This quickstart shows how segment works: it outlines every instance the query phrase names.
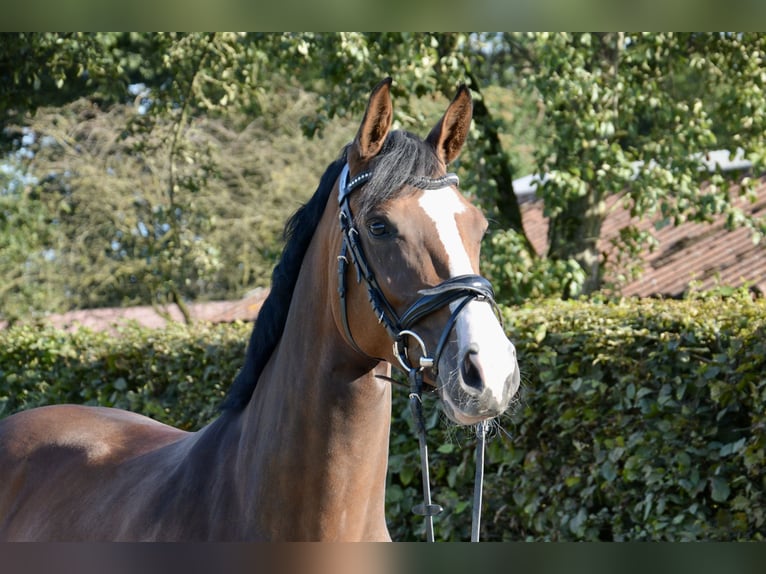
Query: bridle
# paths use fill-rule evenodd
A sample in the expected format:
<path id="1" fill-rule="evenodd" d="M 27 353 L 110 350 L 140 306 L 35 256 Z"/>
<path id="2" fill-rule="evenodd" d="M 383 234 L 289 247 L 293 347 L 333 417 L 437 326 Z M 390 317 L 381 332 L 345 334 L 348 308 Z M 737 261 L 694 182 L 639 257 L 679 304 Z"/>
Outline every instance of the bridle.
<path id="1" fill-rule="evenodd" d="M 393 341 L 393 353 L 408 376 L 410 384 L 409 398 L 420 446 L 424 502 L 413 509 L 415 513 L 425 517 L 428 542 L 434 541 L 433 517 L 443 510 L 441 506 L 431 503 L 427 450 L 421 396 L 423 384 L 423 370 L 428 369 L 436 376 L 441 355 L 460 313 L 471 300 L 487 301 L 498 314 L 493 288 L 487 279 L 479 275 L 463 275 L 450 278 L 433 287 L 419 291 L 420 297 L 400 315 L 387 300 L 364 253 L 350 206 L 350 195 L 372 178 L 373 171 L 363 171 L 349 180 L 349 167 L 346 163 L 339 177 L 340 228 L 344 237 L 338 261 L 338 285 L 342 323 L 348 343 L 360 354 L 367 355 L 356 343 L 350 329 L 347 312 L 346 275 L 349 263 L 353 263 L 358 283 L 365 282 L 370 303 L 380 323 L 384 325 Z M 414 328 L 422 319 L 457 301 L 431 356 L 424 341 Z M 472 541 L 478 541 L 483 473 L 484 440 L 486 432 L 486 421 L 477 425 L 476 481 L 474 491 Z M 458 176 L 452 172 L 437 178 L 418 176 L 407 179 L 406 184 L 421 190 L 439 189 L 458 184 Z M 412 365 L 408 352 L 410 339 L 418 344 L 421 353 L 417 366 Z"/>
<path id="2" fill-rule="evenodd" d="M 400 317 L 385 296 L 365 256 L 354 221 L 350 206 L 350 195 L 372 177 L 372 171 L 362 172 L 349 181 L 349 168 L 347 163 L 340 174 L 339 190 L 340 224 L 343 235 L 343 242 L 339 258 L 339 289 L 342 322 L 347 339 L 359 353 L 366 354 L 357 345 L 350 330 L 347 313 L 345 278 L 350 256 L 357 274 L 357 282 L 365 281 L 369 300 L 378 319 L 385 327 L 394 342 L 393 351 L 403 369 L 408 372 L 413 368 L 408 357 L 408 340 L 413 337 L 419 345 L 422 353 L 418 363 L 421 369 L 430 368 L 435 376 L 438 372 L 438 363 L 445 344 L 461 310 L 472 300 L 486 301 L 496 308 L 493 288 L 487 279 L 478 275 L 463 275 L 450 278 L 434 287 L 418 291 L 420 296 Z M 429 358 L 424 341 L 413 329 L 420 320 L 456 301 L 460 301 L 450 316 L 433 354 Z M 449 185 L 457 185 L 458 179 L 455 174 L 450 173 L 438 178 L 416 177 L 406 182 L 411 186 L 423 190 L 444 188 Z"/>

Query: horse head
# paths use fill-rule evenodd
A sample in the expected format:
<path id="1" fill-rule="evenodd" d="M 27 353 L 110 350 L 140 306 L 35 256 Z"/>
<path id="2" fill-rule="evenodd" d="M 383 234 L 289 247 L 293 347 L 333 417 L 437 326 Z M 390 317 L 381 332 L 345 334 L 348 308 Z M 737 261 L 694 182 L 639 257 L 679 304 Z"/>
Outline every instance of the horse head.
<path id="1" fill-rule="evenodd" d="M 340 288 L 342 304 L 337 314 L 350 345 L 367 356 L 381 358 L 406 371 L 421 370 L 425 382 L 437 388 L 448 418 L 459 424 L 473 424 L 503 414 L 519 387 L 519 372 L 514 345 L 507 339 L 497 313 L 491 284 L 479 274 L 480 245 L 488 224 L 483 214 L 458 191 L 456 175 L 447 172 L 447 166 L 457 158 L 469 133 L 472 111 L 471 91 L 462 86 L 435 127 L 424 140 L 409 133 L 391 129 L 393 115 L 390 91 L 391 79 L 386 79 L 373 90 L 359 130 L 346 152 L 346 164 L 338 182 L 338 199 L 343 242 L 340 257 Z"/>

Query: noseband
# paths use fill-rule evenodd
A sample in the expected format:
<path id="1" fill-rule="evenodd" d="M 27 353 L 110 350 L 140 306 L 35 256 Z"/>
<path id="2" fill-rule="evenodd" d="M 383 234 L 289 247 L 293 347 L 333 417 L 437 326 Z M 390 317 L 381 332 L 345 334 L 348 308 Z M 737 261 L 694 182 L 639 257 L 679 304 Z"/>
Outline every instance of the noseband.
<path id="1" fill-rule="evenodd" d="M 372 177 L 372 171 L 362 172 L 349 181 L 349 167 L 346 163 L 339 177 L 339 189 L 340 225 L 343 236 L 343 243 L 338 257 L 339 291 L 342 321 L 347 340 L 361 355 L 367 355 L 355 342 L 348 323 L 345 279 L 350 257 L 356 271 L 357 283 L 365 282 L 370 303 L 380 323 L 384 325 L 393 341 L 393 353 L 408 376 L 410 383 L 410 403 L 419 439 L 424 500 L 423 504 L 415 507 L 414 512 L 425 517 L 427 540 L 434 542 L 433 517 L 443 510 L 441 506 L 431 503 L 427 448 L 421 398 L 424 370 L 429 369 L 436 377 L 442 352 L 460 313 L 471 300 L 487 301 L 499 316 L 492 286 L 486 278 L 472 274 L 452 277 L 433 287 L 418 291 L 420 297 L 400 316 L 388 301 L 379 285 L 364 253 L 350 207 L 350 195 Z M 430 357 L 424 339 L 413 329 L 419 321 L 450 304 L 458 302 L 453 309 L 434 350 Z M 487 422 L 477 424 L 476 477 L 474 491 L 472 541 L 478 541 L 482 491 L 484 444 Z M 406 184 L 421 190 L 439 189 L 458 184 L 458 176 L 452 172 L 438 178 L 420 176 L 407 179 Z M 421 349 L 417 368 L 411 364 L 408 351 L 410 338 L 415 340 Z"/>

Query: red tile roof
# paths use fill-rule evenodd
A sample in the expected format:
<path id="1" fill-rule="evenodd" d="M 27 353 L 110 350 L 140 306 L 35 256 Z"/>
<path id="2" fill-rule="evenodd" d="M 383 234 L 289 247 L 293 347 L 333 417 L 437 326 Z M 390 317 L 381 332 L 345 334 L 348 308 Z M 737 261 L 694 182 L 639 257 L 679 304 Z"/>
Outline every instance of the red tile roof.
<path id="1" fill-rule="evenodd" d="M 163 328 L 167 323 L 167 319 L 152 306 L 136 306 L 123 308 L 103 308 L 78 310 L 66 313 L 49 315 L 44 318 L 45 322 L 55 327 L 66 330 L 73 330 L 84 327 L 94 330 L 113 330 L 116 326 L 129 322 L 135 322 L 142 326 L 150 328 Z M 241 300 L 192 303 L 187 305 L 193 320 L 219 323 L 239 320 L 254 321 L 268 293 L 268 289 L 257 289 Z M 161 309 L 174 321 L 182 321 L 183 317 L 176 305 L 170 305 Z M 6 326 L 0 321 L 0 328 Z"/>
<path id="2" fill-rule="evenodd" d="M 724 217 L 720 215 L 709 224 L 687 222 L 676 226 L 659 226 L 660 217 L 640 219 L 632 218 L 616 197 L 610 197 L 607 203 L 607 216 L 602 227 L 599 249 L 608 256 L 615 255 L 610 241 L 617 237 L 621 229 L 632 223 L 642 230 L 651 232 L 658 243 L 654 251 L 645 250 L 641 255 L 645 267 L 640 276 L 623 284 L 619 291 L 625 296 L 649 296 L 653 295 L 678 296 L 687 291 L 691 282 L 698 282 L 703 290 L 723 286 L 737 287 L 747 283 L 766 294 L 766 241 L 754 245 L 751 231 L 742 228 L 727 232 Z M 542 254 L 547 251 L 548 220 L 542 215 L 542 201 L 533 201 L 521 205 L 525 230 L 538 253 Z M 766 218 L 766 178 L 757 187 L 755 203 L 751 203 L 740 196 L 734 203 L 747 213 Z M 607 267 L 605 274 L 605 282 L 614 281 L 621 270 Z"/>

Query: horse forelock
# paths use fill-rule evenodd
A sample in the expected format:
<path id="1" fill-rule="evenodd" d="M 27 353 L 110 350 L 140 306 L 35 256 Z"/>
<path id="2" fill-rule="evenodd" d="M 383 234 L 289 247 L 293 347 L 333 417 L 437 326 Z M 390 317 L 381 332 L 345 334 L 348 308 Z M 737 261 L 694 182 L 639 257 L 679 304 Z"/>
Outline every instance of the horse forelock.
<path id="1" fill-rule="evenodd" d="M 368 168 L 372 173 L 372 177 L 363 189 L 358 200 L 356 217 L 363 220 L 370 210 L 395 197 L 407 185 L 407 180 L 414 176 L 438 176 L 444 169 L 433 148 L 417 136 L 408 132 L 396 130 L 389 133 L 382 149 Z"/>
<path id="2" fill-rule="evenodd" d="M 288 221 L 285 227 L 284 237 L 286 241 L 281 257 L 273 272 L 270 292 L 259 312 L 249 341 L 244 365 L 235 379 L 222 405 L 223 410 L 236 412 L 246 408 L 261 374 L 282 336 L 296 283 L 306 252 L 324 211 L 330 194 L 345 163 L 349 146 L 346 146 L 338 159 L 331 163 L 323 175 L 315 194 Z M 431 146 L 415 135 L 404 131 L 393 131 L 388 134 L 384 147 L 368 167 L 374 173 L 359 195 L 356 215 L 361 221 L 371 209 L 391 199 L 406 186 L 408 178 L 418 175 L 436 175 L 444 168 Z"/>

